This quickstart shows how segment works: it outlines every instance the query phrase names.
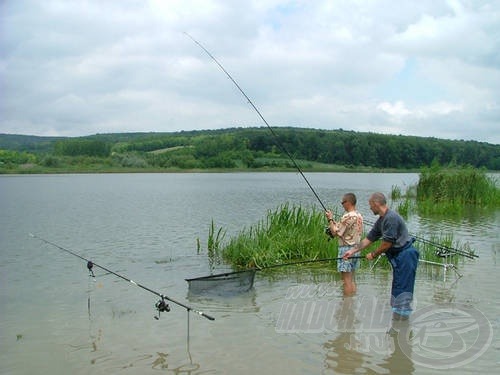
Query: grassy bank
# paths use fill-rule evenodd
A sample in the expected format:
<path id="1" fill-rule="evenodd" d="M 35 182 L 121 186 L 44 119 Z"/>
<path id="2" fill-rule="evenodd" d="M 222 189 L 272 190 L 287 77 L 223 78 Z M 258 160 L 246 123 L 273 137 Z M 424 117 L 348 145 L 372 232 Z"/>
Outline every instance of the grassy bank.
<path id="1" fill-rule="evenodd" d="M 209 173 L 252 172 L 297 172 L 296 167 L 292 165 L 285 159 L 279 159 L 278 163 L 266 165 L 259 167 L 246 167 L 242 165 L 231 168 L 219 168 L 215 167 L 209 168 L 195 168 L 163 167 L 150 165 L 146 165 L 137 166 L 132 163 L 129 165 L 122 165 L 111 160 L 99 159 L 78 161 L 67 158 L 48 158 L 42 163 L 4 164 L 0 163 L 0 174 L 34 174 L 105 173 L 196 173 L 205 172 Z M 328 172 L 347 173 L 400 173 L 417 172 L 411 170 L 380 168 L 361 166 L 348 166 L 313 162 L 299 161 L 302 171 L 310 173 Z"/>

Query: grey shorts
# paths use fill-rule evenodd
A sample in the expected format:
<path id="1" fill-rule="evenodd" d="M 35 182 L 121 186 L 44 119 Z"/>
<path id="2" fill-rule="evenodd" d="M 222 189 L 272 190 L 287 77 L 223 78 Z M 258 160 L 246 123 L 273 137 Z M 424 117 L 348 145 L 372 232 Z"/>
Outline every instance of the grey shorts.
<path id="1" fill-rule="evenodd" d="M 337 270 L 340 272 L 352 272 L 359 268 L 359 258 L 354 258 L 356 259 L 351 259 L 347 260 L 339 259 L 337 265 Z M 339 246 L 339 248 L 338 257 L 342 257 L 348 250 L 352 248 L 352 246 Z"/>

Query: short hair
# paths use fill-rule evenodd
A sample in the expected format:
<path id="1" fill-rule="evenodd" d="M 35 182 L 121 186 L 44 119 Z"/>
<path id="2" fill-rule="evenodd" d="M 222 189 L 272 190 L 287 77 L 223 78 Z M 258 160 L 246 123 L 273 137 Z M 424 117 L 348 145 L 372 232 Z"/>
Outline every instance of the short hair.
<path id="1" fill-rule="evenodd" d="M 386 197 L 385 197 L 383 193 L 379 192 L 378 192 L 371 194 L 370 200 L 374 202 L 378 203 L 382 205 L 386 205 L 387 203 Z"/>
<path id="2" fill-rule="evenodd" d="M 356 195 L 353 193 L 346 193 L 345 195 L 344 193 L 344 198 L 350 202 L 354 205 L 356 205 L 357 201 Z"/>

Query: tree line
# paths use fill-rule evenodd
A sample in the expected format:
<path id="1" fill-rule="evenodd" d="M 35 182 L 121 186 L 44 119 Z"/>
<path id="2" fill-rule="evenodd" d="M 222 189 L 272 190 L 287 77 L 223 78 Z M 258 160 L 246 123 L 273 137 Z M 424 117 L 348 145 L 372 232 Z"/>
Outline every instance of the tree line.
<path id="1" fill-rule="evenodd" d="M 492 170 L 500 170 L 500 146 L 483 142 L 357 132 L 341 130 L 324 130 L 297 128 L 278 128 L 272 133 L 266 127 L 256 128 L 236 128 L 213 130 L 187 131 L 168 133 L 135 133 L 99 134 L 86 137 L 70 138 L 53 138 L 49 143 L 45 137 L 39 137 L 44 146 L 42 153 L 37 145 L 37 139 L 29 136 L 29 144 L 23 149 L 21 135 L 15 138 L 15 147 L 8 151 L 9 142 L 0 134 L 0 144 L 4 151 L 0 156 L 0 166 L 15 162 L 16 152 L 23 161 L 31 154 L 42 164 L 44 160 L 52 166 L 70 158 L 78 158 L 82 163 L 89 159 L 106 159 L 106 164 L 127 167 L 176 168 L 185 169 L 208 168 L 294 168 L 287 154 L 307 165 L 317 163 L 355 167 L 369 167 L 381 169 L 417 169 L 436 162 L 442 165 L 450 164 L 465 165 Z"/>
<path id="2" fill-rule="evenodd" d="M 322 130 L 291 128 L 280 128 L 275 131 L 276 137 L 266 128 L 235 128 L 226 130 L 192 132 L 185 134 L 181 132 L 124 143 L 119 148 L 123 151 L 136 151 L 145 152 L 182 146 L 192 146 L 188 149 L 179 149 L 175 152 L 159 154 L 156 159 L 166 161 L 184 156 L 185 160 L 212 160 L 227 165 L 230 160 L 239 161 L 249 167 L 259 167 L 264 158 L 286 157 L 286 151 L 294 158 L 319 163 L 380 168 L 413 169 L 431 165 L 434 161 L 443 165 L 452 163 L 496 170 L 500 170 L 500 146 L 482 142 L 449 140 L 411 136 L 389 135 L 338 130 Z"/>

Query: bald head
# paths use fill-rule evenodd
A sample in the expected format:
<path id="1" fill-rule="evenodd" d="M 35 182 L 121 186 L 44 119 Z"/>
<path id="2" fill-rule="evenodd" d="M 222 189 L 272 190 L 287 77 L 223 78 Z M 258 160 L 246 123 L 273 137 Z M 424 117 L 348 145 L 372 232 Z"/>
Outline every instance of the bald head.
<path id="1" fill-rule="evenodd" d="M 382 193 L 378 192 L 371 194 L 369 201 L 369 204 L 370 208 L 375 215 L 379 215 L 383 216 L 387 210 L 388 209 L 386 205 L 387 203 L 386 197 Z"/>
<path id="2" fill-rule="evenodd" d="M 379 192 L 377 192 L 372 194 L 369 200 L 379 204 L 381 205 L 385 205 L 388 203 L 384 194 Z"/>

